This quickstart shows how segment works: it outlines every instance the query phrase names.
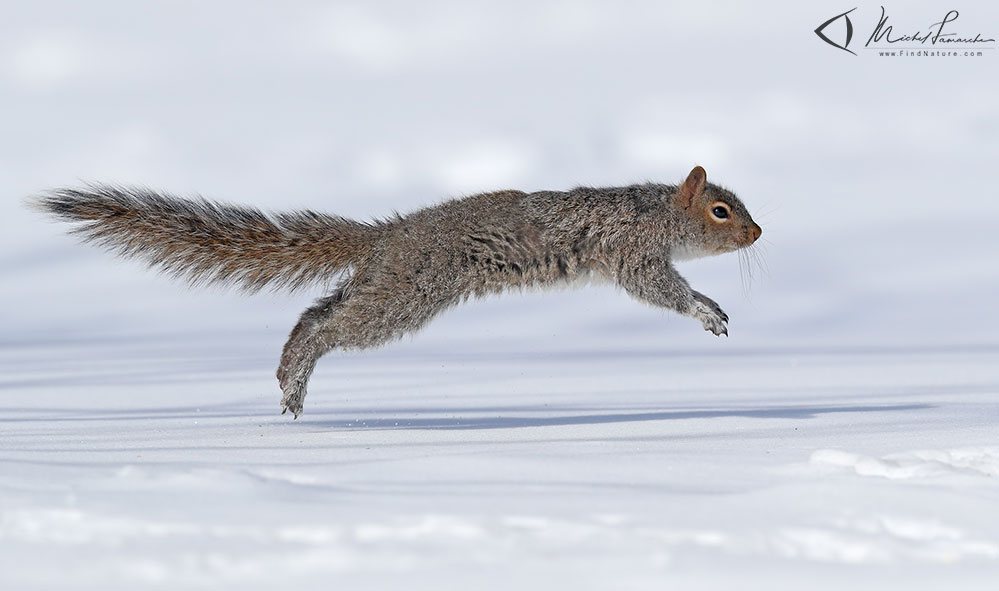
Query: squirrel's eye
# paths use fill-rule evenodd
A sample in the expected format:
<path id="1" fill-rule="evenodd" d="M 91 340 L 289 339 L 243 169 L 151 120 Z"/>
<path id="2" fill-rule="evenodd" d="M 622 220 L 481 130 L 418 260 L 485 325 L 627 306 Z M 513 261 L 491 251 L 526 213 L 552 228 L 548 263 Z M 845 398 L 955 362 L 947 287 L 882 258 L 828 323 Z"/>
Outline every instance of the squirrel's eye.
<path id="1" fill-rule="evenodd" d="M 711 211 L 713 216 L 719 219 L 725 219 L 729 217 L 729 211 L 724 207 L 719 205 L 714 207 Z"/>

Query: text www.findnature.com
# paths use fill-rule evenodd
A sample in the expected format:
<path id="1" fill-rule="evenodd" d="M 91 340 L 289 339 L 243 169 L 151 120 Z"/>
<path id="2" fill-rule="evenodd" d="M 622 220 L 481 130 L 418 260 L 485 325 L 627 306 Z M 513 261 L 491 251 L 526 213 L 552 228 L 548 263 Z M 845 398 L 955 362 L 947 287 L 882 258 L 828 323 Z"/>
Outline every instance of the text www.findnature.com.
<path id="1" fill-rule="evenodd" d="M 941 51 L 919 50 L 910 51 L 906 50 L 901 50 L 897 51 L 878 51 L 878 55 L 882 57 L 974 57 L 980 57 L 984 55 L 984 51 Z"/>

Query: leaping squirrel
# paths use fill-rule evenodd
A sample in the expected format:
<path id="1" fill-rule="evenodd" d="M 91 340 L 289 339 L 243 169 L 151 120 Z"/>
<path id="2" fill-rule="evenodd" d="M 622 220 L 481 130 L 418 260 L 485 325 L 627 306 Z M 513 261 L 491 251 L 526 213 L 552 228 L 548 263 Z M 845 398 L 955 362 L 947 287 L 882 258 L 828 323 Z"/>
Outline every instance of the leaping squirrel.
<path id="1" fill-rule="evenodd" d="M 283 395 L 281 406 L 296 418 L 302 413 L 307 384 L 318 359 L 332 349 L 370 349 L 420 329 L 439 313 L 470 298 L 513 288 L 556 285 L 592 273 L 613 281 L 633 297 L 699 320 L 708 332 L 727 335 L 728 317 L 716 302 L 691 288 L 673 265 L 674 261 L 725 253 L 752 245 L 763 232 L 734 193 L 706 181 L 705 169 L 697 165 L 681 185 L 645 184 L 608 188 L 579 187 L 568 191 L 499 191 L 452 200 L 388 220 L 364 223 L 308 210 L 270 215 L 252 208 L 217 203 L 201 199 L 187 200 L 145 189 L 103 185 L 55 190 L 33 200 L 34 206 L 78 225 L 73 232 L 122 256 L 136 258 L 189 282 L 229 284 L 250 292 L 266 287 L 294 289 L 340 277 L 338 287 L 303 313 L 283 349 L 277 376 Z"/>

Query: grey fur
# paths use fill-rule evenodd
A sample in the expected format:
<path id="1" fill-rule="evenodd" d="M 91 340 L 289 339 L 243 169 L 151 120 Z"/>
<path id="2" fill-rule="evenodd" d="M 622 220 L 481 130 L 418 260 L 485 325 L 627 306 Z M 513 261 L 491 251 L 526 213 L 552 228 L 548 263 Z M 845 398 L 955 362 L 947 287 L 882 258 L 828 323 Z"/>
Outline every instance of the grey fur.
<path id="1" fill-rule="evenodd" d="M 195 281 L 233 283 L 254 291 L 267 283 L 295 287 L 348 271 L 334 291 L 305 311 L 285 345 L 277 375 L 283 393 L 282 408 L 298 417 L 302 412 L 307 384 L 318 359 L 328 351 L 373 348 L 418 330 L 443 311 L 470 298 L 514 288 L 557 285 L 593 273 L 617 283 L 636 299 L 698 319 L 710 333 L 727 335 L 727 316 L 713 300 L 691 289 L 672 264 L 672 253 L 720 254 L 750 245 L 762 232 L 733 193 L 707 182 L 703 169 L 696 167 L 682 185 L 643 184 L 610 188 L 579 187 L 566 192 L 546 191 L 531 193 L 508 191 L 475 195 L 422 209 L 403 217 L 370 225 L 309 212 L 282 215 L 275 219 L 251 209 L 181 200 L 148 191 L 99 186 L 58 191 L 36 202 L 41 208 L 68 219 L 86 223 L 79 231 L 93 241 Z M 727 220 L 713 218 L 710 211 L 723 203 L 731 210 Z M 128 225 L 115 222 L 132 216 Z"/>

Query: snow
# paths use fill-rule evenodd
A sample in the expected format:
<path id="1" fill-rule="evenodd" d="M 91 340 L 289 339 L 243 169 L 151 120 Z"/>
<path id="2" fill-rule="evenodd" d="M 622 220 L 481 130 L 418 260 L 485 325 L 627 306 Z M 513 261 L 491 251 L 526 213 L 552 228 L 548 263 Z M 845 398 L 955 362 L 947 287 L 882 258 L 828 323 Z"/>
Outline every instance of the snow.
<path id="1" fill-rule="evenodd" d="M 728 347 L 724 353 L 675 351 L 651 344 L 635 351 L 576 344 L 574 351 L 525 351 L 515 339 L 426 350 L 418 340 L 372 354 L 328 359 L 316 376 L 304 416 L 296 422 L 279 415 L 269 364 L 255 353 L 279 345 L 278 335 L 242 334 L 227 341 L 191 336 L 168 346 L 158 342 L 46 345 L 47 359 L 20 347 L 3 350 L 4 391 L 18 396 L 3 407 L 0 543 L 8 588 L 78 588 L 191 587 L 322 587 L 341 582 L 388 588 L 403 583 L 422 589 L 463 582 L 485 588 L 556 585 L 585 588 L 644 587 L 672 581 L 722 589 L 737 580 L 823 587 L 907 577 L 911 588 L 930 588 L 941 582 L 985 589 L 999 562 L 999 520 L 993 519 L 999 487 L 995 351 L 828 351 Z M 243 358 L 210 351 L 244 349 Z"/>
<path id="2" fill-rule="evenodd" d="M 366 6 L 205 4 L 195 18 L 180 6 L 103 1 L 50 9 L 39 3 L 11 5 L 0 27 L 0 188 L 0 589 L 258 589 L 291 588 L 659 589 L 993 588 L 999 577 L 999 330 L 995 166 L 999 153 L 994 56 L 972 59 L 882 61 L 829 48 L 811 31 L 842 8 L 799 3 L 671 5 L 534 4 L 486 12 L 444 2 Z M 532 189 L 681 180 L 695 163 L 742 197 L 764 228 L 763 267 L 741 268 L 735 255 L 681 263 L 681 273 L 729 313 L 730 338 L 710 336 L 694 321 L 642 306 L 607 284 L 494 297 L 449 311 L 420 334 L 377 351 L 328 356 L 319 363 L 301 419 L 281 415 L 274 371 L 283 340 L 313 293 L 246 296 L 212 290 L 192 290 L 67 238 L 64 229 L 22 208 L 22 197 L 49 187 L 92 180 L 141 184 L 273 209 L 308 207 L 366 219 L 421 207 L 449 196 L 505 187 Z M 996 5 L 969 1 L 960 8 L 963 26 L 995 36 Z M 933 7 L 894 7 L 892 19 L 926 24 L 942 17 Z M 860 6 L 854 24 L 861 31 L 879 7 Z"/>

